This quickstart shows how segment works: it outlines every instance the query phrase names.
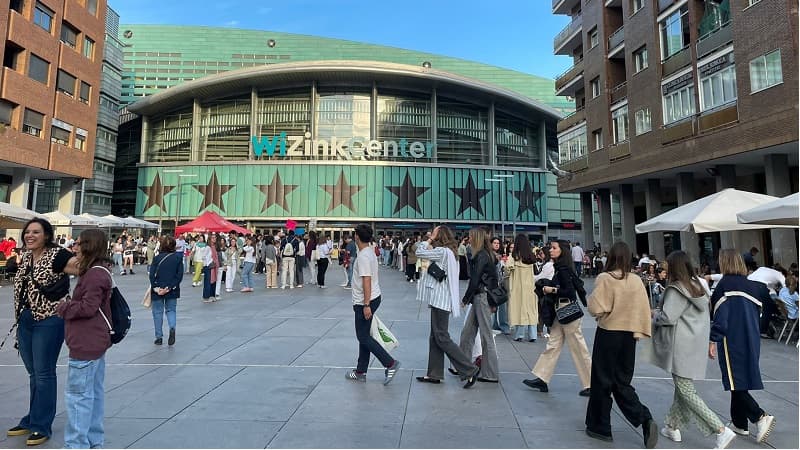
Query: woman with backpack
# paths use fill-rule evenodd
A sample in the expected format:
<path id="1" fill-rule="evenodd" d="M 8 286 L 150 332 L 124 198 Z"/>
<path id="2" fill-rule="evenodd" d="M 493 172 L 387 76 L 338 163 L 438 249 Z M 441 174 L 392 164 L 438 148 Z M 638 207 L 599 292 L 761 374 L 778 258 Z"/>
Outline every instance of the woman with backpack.
<path id="1" fill-rule="evenodd" d="M 166 235 L 160 241 L 160 253 L 155 257 L 150 269 L 149 276 L 151 288 L 151 304 L 155 333 L 154 345 L 163 345 L 163 317 L 166 312 L 169 329 L 168 345 L 174 345 L 175 341 L 177 301 L 180 297 L 180 286 L 183 276 L 181 255 L 175 252 L 176 242 L 172 236 Z"/>
<path id="2" fill-rule="evenodd" d="M 65 320 L 65 338 L 69 353 L 67 379 L 65 390 L 65 407 L 67 418 L 64 434 L 66 448 L 101 448 L 104 444 L 104 428 L 103 424 L 104 400 L 105 352 L 112 345 L 107 320 L 112 315 L 110 302 L 113 286 L 111 271 L 112 263 L 107 259 L 105 234 L 97 228 L 82 231 L 74 246 L 78 267 L 79 278 L 71 299 L 58 303 L 57 314 Z"/>
<path id="3" fill-rule="evenodd" d="M 625 242 L 616 242 L 610 249 L 608 263 L 604 272 L 597 277 L 594 289 L 588 301 L 588 308 L 591 315 L 597 319 L 597 327 L 593 347 L 591 373 L 591 392 L 586 415 L 586 435 L 604 441 L 612 441 L 611 418 L 612 396 L 625 417 L 635 428 L 642 427 L 645 448 L 654 448 L 658 439 L 658 430 L 650 411 L 640 400 L 631 384 L 635 368 L 636 344 L 639 339 L 649 337 L 651 333 L 650 306 L 645 288 L 639 277 L 631 274 L 631 250 Z"/>
<path id="4" fill-rule="evenodd" d="M 559 357 L 565 341 L 569 348 L 581 383 L 583 387 L 578 395 L 589 398 L 590 388 L 591 358 L 581 328 L 581 318 L 580 317 L 567 323 L 562 323 L 557 320 L 553 320 L 552 326 L 548 325 L 548 335 L 546 348 L 537 361 L 532 371 L 536 378 L 522 381 L 526 385 L 541 392 L 549 392 L 548 384 L 552 377 Z M 577 303 L 577 294 L 574 281 L 577 276 L 571 256 L 569 243 L 563 240 L 551 241 L 550 250 L 550 257 L 553 263 L 553 277 L 542 288 L 542 292 L 547 298 L 541 303 L 546 304 L 557 305 L 560 301 Z M 546 313 L 540 310 L 544 317 Z M 542 273 L 546 272 L 543 267 Z"/>

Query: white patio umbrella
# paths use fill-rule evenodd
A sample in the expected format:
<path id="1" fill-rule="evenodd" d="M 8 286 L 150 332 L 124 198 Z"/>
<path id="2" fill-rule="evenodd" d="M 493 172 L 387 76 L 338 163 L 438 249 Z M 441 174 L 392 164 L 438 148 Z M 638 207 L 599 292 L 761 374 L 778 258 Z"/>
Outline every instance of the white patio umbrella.
<path id="1" fill-rule="evenodd" d="M 97 222 L 98 226 L 102 228 L 120 228 L 125 226 L 124 223 L 114 220 L 103 217 L 96 216 L 88 213 L 84 213 L 79 216 L 89 219 Z"/>
<path id="2" fill-rule="evenodd" d="M 18 229 L 23 227 L 26 222 L 36 217 L 44 217 L 43 215 L 31 210 L 4 202 L 0 202 L 0 228 L 13 229 Z"/>
<path id="3" fill-rule="evenodd" d="M 98 222 L 86 217 L 65 213 L 58 211 L 54 211 L 52 212 L 43 214 L 51 224 L 55 226 L 72 227 L 91 227 L 98 226 Z"/>
<path id="4" fill-rule="evenodd" d="M 131 227 L 135 226 L 124 218 L 109 214 L 110 215 L 103 216 L 103 218 L 110 220 L 115 222 L 115 226 L 112 227 L 114 228 L 120 228 Z"/>
<path id="5" fill-rule="evenodd" d="M 736 216 L 740 212 L 777 200 L 775 197 L 729 188 L 686 204 L 641 223 L 634 228 L 637 233 L 644 233 L 660 231 L 692 231 L 696 233 L 731 231 L 767 228 L 775 227 L 770 225 L 754 224 L 743 224 L 739 223 Z"/>
<path id="6" fill-rule="evenodd" d="M 777 225 L 788 225 L 796 227 L 800 225 L 800 220 L 799 216 L 800 208 L 800 193 L 795 193 L 771 202 L 739 213 L 737 216 L 739 223 L 752 224 Z"/>
<path id="7" fill-rule="evenodd" d="M 127 221 L 138 224 L 138 228 L 149 229 L 157 229 L 158 225 L 148 221 L 133 217 L 129 217 L 125 219 Z"/>

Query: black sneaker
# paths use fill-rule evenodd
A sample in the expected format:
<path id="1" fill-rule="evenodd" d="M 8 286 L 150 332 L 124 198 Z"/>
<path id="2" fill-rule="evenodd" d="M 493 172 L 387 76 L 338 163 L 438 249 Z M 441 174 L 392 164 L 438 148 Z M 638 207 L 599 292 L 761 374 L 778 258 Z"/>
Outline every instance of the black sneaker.
<path id="1" fill-rule="evenodd" d="M 658 429 L 656 423 L 651 419 L 649 419 L 642 424 L 643 436 L 643 440 L 644 444 L 647 449 L 652 449 L 656 446 L 658 439 Z"/>
<path id="2" fill-rule="evenodd" d="M 547 383 L 538 378 L 533 379 L 526 379 L 522 381 L 525 385 L 534 389 L 538 389 L 541 392 L 548 392 L 549 390 Z"/>
<path id="3" fill-rule="evenodd" d="M 168 346 L 169 344 L 171 346 L 175 344 L 175 329 L 173 328 L 171 328 L 169 332 L 168 342 Z"/>
<path id="4" fill-rule="evenodd" d="M 157 345 L 162 345 L 163 343 L 163 339 L 161 338 L 157 338 L 154 340 L 154 344 Z"/>
<path id="5" fill-rule="evenodd" d="M 26 441 L 26 445 L 30 446 L 34 446 L 42 444 L 47 441 L 49 437 L 37 432 L 33 432 L 35 433 L 30 434 Z"/>
<path id="6" fill-rule="evenodd" d="M 12 437 L 25 435 L 30 433 L 30 430 L 24 427 L 20 426 L 16 426 L 6 431 L 7 432 L 7 436 Z"/>
<path id="7" fill-rule="evenodd" d="M 582 397 L 590 397 L 590 388 L 586 388 L 582 390 L 581 390 L 578 395 Z"/>

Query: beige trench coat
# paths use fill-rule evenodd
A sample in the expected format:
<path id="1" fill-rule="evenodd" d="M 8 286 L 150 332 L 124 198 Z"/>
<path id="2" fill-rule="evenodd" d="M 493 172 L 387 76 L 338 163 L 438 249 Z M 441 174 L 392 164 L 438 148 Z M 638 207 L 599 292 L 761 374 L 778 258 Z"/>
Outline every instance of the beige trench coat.
<path id="1" fill-rule="evenodd" d="M 521 261 L 516 261 L 511 257 L 509 257 L 505 267 L 510 274 L 509 281 L 509 286 L 510 292 L 508 306 L 508 321 L 510 326 L 525 325 L 537 325 L 539 320 L 538 315 L 538 298 L 534 292 L 534 264 L 526 264 Z"/>

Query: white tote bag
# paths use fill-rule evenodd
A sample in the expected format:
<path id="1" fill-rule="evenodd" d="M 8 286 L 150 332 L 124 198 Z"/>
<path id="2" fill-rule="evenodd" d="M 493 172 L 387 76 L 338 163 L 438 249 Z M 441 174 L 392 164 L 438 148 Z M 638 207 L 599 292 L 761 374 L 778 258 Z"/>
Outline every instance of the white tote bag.
<path id="1" fill-rule="evenodd" d="M 399 343 L 396 338 L 385 324 L 379 319 L 377 315 L 373 315 L 370 333 L 371 337 L 374 339 L 388 352 L 399 346 Z"/>

